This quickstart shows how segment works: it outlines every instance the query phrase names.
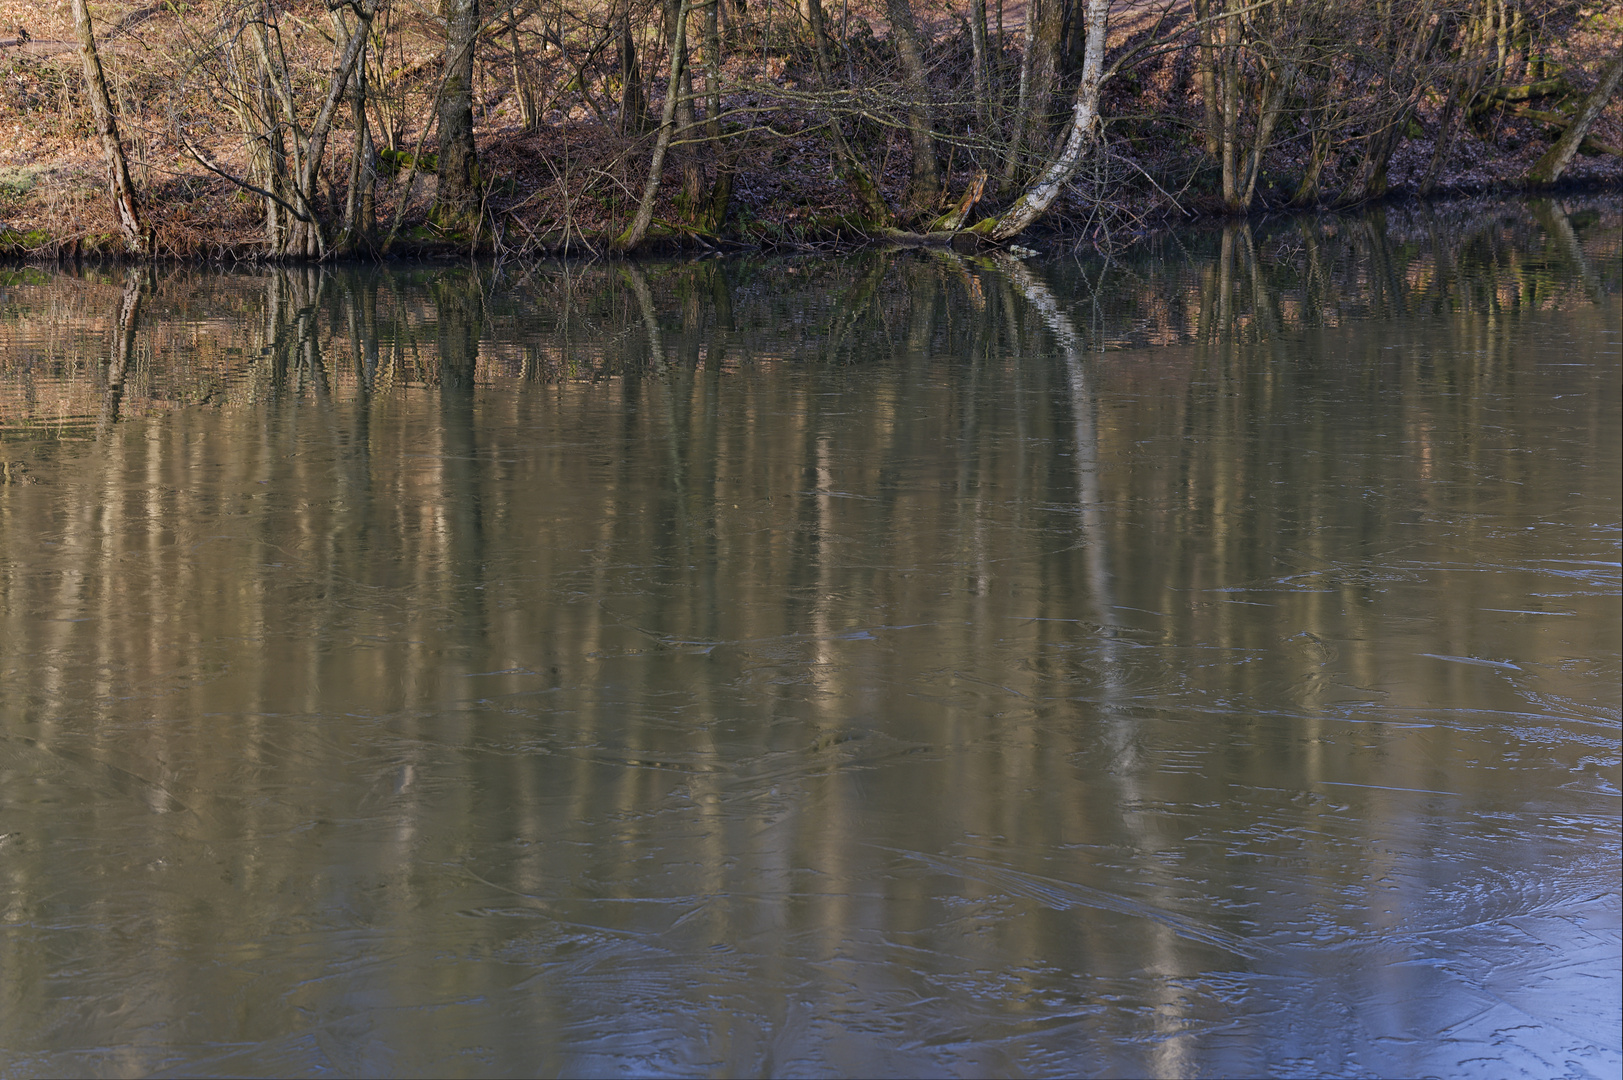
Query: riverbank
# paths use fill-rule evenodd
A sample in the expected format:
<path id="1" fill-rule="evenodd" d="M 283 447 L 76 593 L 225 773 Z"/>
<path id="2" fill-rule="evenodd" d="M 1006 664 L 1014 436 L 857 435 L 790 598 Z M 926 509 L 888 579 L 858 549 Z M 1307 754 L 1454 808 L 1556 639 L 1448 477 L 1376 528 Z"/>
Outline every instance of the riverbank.
<path id="1" fill-rule="evenodd" d="M 1451 75 L 1439 66 L 1436 93 L 1414 91 L 1413 108 L 1389 120 L 1393 135 L 1304 97 L 1266 119 L 1266 70 L 1255 74 L 1256 116 L 1238 110 L 1233 132 L 1255 145 L 1243 209 L 1237 210 L 1222 154 L 1211 151 L 1211 111 L 1201 90 L 1200 37 L 1187 7 L 1166 9 L 1152 25 L 1143 7 L 1123 7 L 1111 25 L 1109 63 L 1122 65 L 1102 94 L 1103 138 L 1022 243 L 1119 247 L 1171 223 L 1376 202 L 1506 192 L 1528 188 L 1527 177 L 1599 77 L 1623 25 L 1613 14 L 1568 6 L 1542 14 L 1518 67 L 1502 59 L 1498 81 L 1450 95 Z M 813 49 L 797 36 L 735 25 L 725 62 L 696 80 L 694 131 L 713 105 L 720 127 L 665 155 L 642 252 L 656 253 L 950 242 L 954 229 L 923 236 L 958 206 L 957 232 L 1009 206 L 1052 150 L 1023 158 L 976 126 L 1003 130 L 1018 120 L 1017 102 L 962 103 L 972 36 L 951 21 L 952 11 L 920 5 L 932 81 L 922 93 L 934 111 L 936 186 L 921 205 L 906 100 L 855 95 L 883 88 L 894 59 L 887 23 L 860 4 L 835 43 L 854 74 L 836 95 L 819 72 Z M 439 64 L 433 27 L 405 18 L 380 52 L 367 121 L 335 128 L 308 202 L 327 218 L 322 257 L 463 258 L 608 254 L 633 220 L 656 152 L 658 124 L 647 122 L 663 104 L 656 38 L 643 41 L 642 120 L 628 124 L 627 84 L 611 67 L 572 57 L 545 23 L 511 26 L 511 58 L 490 34 L 476 75 L 477 213 L 447 215 L 439 211 L 433 123 Z M 190 120 L 179 107 L 204 93 L 174 80 L 175 62 L 225 5 L 201 4 L 180 13 L 167 5 L 97 4 L 98 46 L 105 55 L 152 258 L 232 262 L 277 257 L 266 239 L 267 205 L 243 179 L 253 177 L 247 140 L 223 106 Z M 19 26 L 0 51 L 7 119 L 0 130 L 0 257 L 24 261 L 117 257 L 126 250 L 107 191 L 102 150 L 92 135 L 70 28 L 14 0 L 0 1 L 0 25 Z M 1623 190 L 1623 105 L 1613 98 L 1592 126 L 1557 190 Z M 323 55 L 331 61 L 318 10 L 289 4 L 290 56 L 303 56 L 316 89 Z M 979 67 L 995 82 L 1027 75 L 1013 9 Z M 881 220 L 856 198 L 842 154 L 862 167 L 891 220 Z M 365 194 L 345 204 L 350 162 L 365 160 Z"/>

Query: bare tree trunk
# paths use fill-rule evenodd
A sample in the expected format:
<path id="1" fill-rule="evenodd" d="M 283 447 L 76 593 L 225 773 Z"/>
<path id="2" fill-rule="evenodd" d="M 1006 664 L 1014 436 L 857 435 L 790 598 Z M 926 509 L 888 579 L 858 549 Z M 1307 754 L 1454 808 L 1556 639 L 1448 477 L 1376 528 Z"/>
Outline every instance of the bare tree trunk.
<path id="1" fill-rule="evenodd" d="M 1029 107 L 1031 84 L 1031 69 L 1034 57 L 1035 23 L 1028 0 L 1023 29 L 1023 37 L 1014 117 L 1008 136 L 1009 145 L 1014 146 L 1020 138 L 1025 126 L 1025 120 Z M 1017 154 L 1010 154 L 1005 163 L 1004 184 L 1012 184 L 1018 172 Z M 999 39 L 1002 46 L 1002 7 L 1000 1 L 999 12 Z"/>
<path id="2" fill-rule="evenodd" d="M 842 131 L 840 119 L 836 115 L 828 124 L 838 173 L 856 199 L 866 222 L 884 228 L 894 226 L 894 215 L 870 173 L 847 142 Z M 829 54 L 829 42 L 821 0 L 808 0 L 808 11 L 821 83 L 824 91 L 829 92 L 833 87 L 832 67 Z"/>
<path id="3" fill-rule="evenodd" d="M 314 207 L 326 141 L 367 39 L 368 28 L 381 0 L 363 0 L 351 6 L 362 19 L 359 33 L 335 39 L 335 61 L 325 98 L 307 135 L 302 129 L 273 11 L 268 5 L 244 12 L 243 24 L 257 52 L 261 76 L 253 94 L 247 92 L 245 77 L 238 77 L 245 90 L 240 99 L 249 138 L 263 148 L 250 150 L 250 162 L 255 168 L 269 166 L 269 186 L 263 188 L 234 175 L 212 161 L 189 140 L 182 124 L 179 133 L 188 152 L 205 167 L 277 205 L 282 213 L 267 208 L 267 240 L 273 253 L 315 258 L 326 256 L 322 217 Z M 285 130 L 291 137 L 293 169 L 288 170 L 283 154 Z M 281 106 L 281 120 L 275 119 L 272 98 Z"/>
<path id="4" fill-rule="evenodd" d="M 1061 152 L 1044 172 L 1002 216 L 987 219 L 971 230 L 1001 242 L 1016 236 L 1039 218 L 1059 196 L 1080 165 L 1085 153 L 1096 139 L 1100 100 L 1105 76 L 1103 65 L 1110 0 L 1088 0 L 1086 12 L 1086 44 L 1082 73 L 1076 94 L 1069 131 Z"/>
<path id="5" fill-rule="evenodd" d="M 1331 149 L 1331 133 L 1327 127 L 1315 126 L 1312 133 L 1310 155 L 1297 188 L 1290 201 L 1292 206 L 1305 206 L 1317 202 L 1320 196 L 1320 179 Z"/>
<path id="6" fill-rule="evenodd" d="M 306 229 L 315 214 L 298 183 L 303 171 L 304 134 L 299 123 L 290 80 L 281 53 L 279 29 L 269 8 L 262 5 L 257 16 L 247 21 L 259 57 L 263 84 L 268 87 L 266 117 L 272 131 L 273 165 L 279 172 L 278 179 L 285 180 L 292 212 L 284 213 L 281 224 L 280 247 L 272 253 L 281 255 L 302 250 L 306 237 Z M 275 121 L 268 106 L 273 98 L 282 108 L 283 122 Z M 277 48 L 274 53 L 270 46 L 272 33 L 276 34 Z"/>
<path id="7" fill-rule="evenodd" d="M 1216 75 L 1221 94 L 1220 115 L 1220 138 L 1222 177 L 1222 197 L 1225 205 L 1231 212 L 1240 210 L 1238 188 L 1238 130 L 1240 105 L 1240 29 L 1238 16 L 1227 14 L 1223 20 L 1222 42 Z"/>
<path id="8" fill-rule="evenodd" d="M 361 51 L 351 69 L 346 93 L 350 101 L 353 136 L 339 244 L 340 252 L 347 253 L 354 251 L 362 241 L 370 242 L 374 220 L 375 153 L 371 141 L 365 106 L 367 87 L 365 54 L 368 44 L 369 23 L 363 20 L 357 32 L 362 38 Z M 348 30 L 341 10 L 331 13 L 337 39 L 346 53 L 349 45 Z"/>
<path id="9" fill-rule="evenodd" d="M 1045 155 L 1051 150 L 1047 137 L 1051 119 L 1050 111 L 1054 93 L 1061 39 L 1065 26 L 1065 0 L 1033 0 L 1028 6 L 1021 74 L 1021 87 L 1005 170 L 1005 183 L 1012 182 L 1020 173 L 1021 162 L 1030 154 Z"/>
<path id="10" fill-rule="evenodd" d="M 977 134 L 984 138 L 991 136 L 990 85 L 988 64 L 987 17 L 985 0 L 971 0 L 970 26 L 972 47 L 973 81 L 975 96 Z"/>
<path id="11" fill-rule="evenodd" d="M 1422 1 L 1404 14 L 1393 13 L 1380 21 L 1383 39 L 1372 51 L 1384 64 L 1382 75 L 1387 87 L 1387 99 L 1396 101 L 1386 114 L 1384 127 L 1365 137 L 1363 158 L 1353 199 L 1380 199 L 1387 193 L 1389 164 L 1430 82 L 1424 64 L 1441 30 L 1430 19 L 1432 4 L 1427 0 Z"/>
<path id="12" fill-rule="evenodd" d="M 1053 149 L 1050 139 L 1054 126 L 1053 106 L 1060 66 L 1060 56 L 1066 21 L 1066 0 L 1039 0 L 1033 7 L 1035 11 L 1035 32 L 1032 42 L 1033 54 L 1030 79 L 1030 95 L 1020 149 L 1045 156 Z"/>
<path id="13" fill-rule="evenodd" d="M 647 129 L 649 117 L 640 62 L 631 28 L 629 4 L 627 0 L 627 9 L 623 17 L 619 47 L 620 74 L 622 83 L 619 119 L 621 134 L 631 136 L 640 135 Z"/>
<path id="14" fill-rule="evenodd" d="M 139 214 L 134 187 L 119 137 L 116 119 L 94 39 L 91 20 L 85 0 L 71 0 L 72 9 L 87 92 L 92 104 L 96 128 L 107 160 L 109 190 L 128 254 L 142 255 L 147 252 L 148 243 Z"/>
<path id="15" fill-rule="evenodd" d="M 1244 178 L 1238 209 L 1247 210 L 1251 206 L 1261 169 L 1262 157 L 1271 142 L 1273 133 L 1281 116 L 1284 104 L 1293 89 L 1296 73 L 1294 66 L 1286 61 L 1276 65 L 1270 64 L 1263 80 L 1263 94 L 1262 111 L 1259 117 L 1244 171 Z"/>
<path id="16" fill-rule="evenodd" d="M 515 94 L 520 111 L 521 123 L 525 131 L 534 131 L 540 126 L 532 79 L 522 53 L 519 31 L 520 18 L 510 2 L 509 9 L 513 77 Z"/>
<path id="17" fill-rule="evenodd" d="M 899 58 L 909 98 L 907 107 L 909 136 L 911 148 L 911 178 L 907 201 L 910 214 L 918 216 L 932 213 L 940 196 L 941 185 L 933 135 L 929 116 L 931 101 L 919 35 L 914 18 L 910 0 L 886 0 L 886 7 L 891 26 L 891 36 Z"/>
<path id="18" fill-rule="evenodd" d="M 1455 138 L 1469 112 L 1471 103 L 1480 90 L 1487 71 L 1487 57 L 1483 50 L 1482 29 L 1479 25 L 1470 25 L 1462 35 L 1461 52 L 1466 55 L 1464 70 L 1451 81 L 1435 137 L 1432 157 L 1418 186 L 1418 192 L 1422 197 L 1431 194 L 1452 147 Z"/>
<path id="19" fill-rule="evenodd" d="M 670 144 L 681 83 L 680 76 L 686 49 L 686 26 L 689 13 L 689 0 L 682 0 L 670 33 L 669 50 L 669 72 L 660 125 L 645 187 L 632 223 L 615 241 L 614 248 L 623 251 L 633 250 L 641 244 L 652 221 L 654 206 L 661 180 L 664 162 Z"/>
<path id="20" fill-rule="evenodd" d="M 1199 24 L 1199 44 L 1197 52 L 1197 80 L 1202 97 L 1203 105 L 1205 151 L 1214 158 L 1219 157 L 1221 146 L 1221 125 L 1215 69 L 1215 48 L 1216 32 L 1214 24 L 1210 21 L 1212 0 L 1194 0 L 1194 11 Z"/>
<path id="21" fill-rule="evenodd" d="M 681 167 L 683 179 L 682 187 L 676 201 L 682 216 L 695 223 L 702 214 L 705 191 L 705 173 L 698 146 L 691 141 L 698 127 L 693 102 L 693 86 L 691 56 L 684 55 L 681 60 L 675 116 L 675 134 L 680 133 L 685 144 L 678 143 L 675 153 Z M 687 0 L 665 0 L 667 37 L 674 40 L 674 22 Z M 696 0 L 695 7 L 705 0 Z M 684 34 L 684 47 L 688 48 Z"/>
<path id="22" fill-rule="evenodd" d="M 1413 115 L 1414 102 L 1410 101 L 1390 120 L 1384 129 L 1367 138 L 1365 145 L 1365 156 L 1361 167 L 1357 197 L 1364 200 L 1375 200 L 1385 196 L 1389 187 L 1388 168 L 1391 160 Z"/>
<path id="23" fill-rule="evenodd" d="M 337 108 L 345 93 L 367 40 L 370 24 L 379 0 L 358 5 L 361 17 L 360 28 L 339 49 L 327 94 L 321 109 L 312 125 L 303 156 L 304 167 L 298 179 L 300 197 L 305 206 L 312 206 L 320 178 L 320 166 Z M 321 221 L 312 211 L 310 220 L 305 225 L 306 244 L 303 252 L 297 252 L 313 258 L 325 257 L 325 245 Z"/>
<path id="24" fill-rule="evenodd" d="M 1496 0 L 1494 6 L 1496 10 L 1496 37 L 1497 63 L 1495 69 L 1496 82 L 1502 84 L 1507 80 L 1511 33 L 1511 14 L 1506 0 Z"/>
<path id="25" fill-rule="evenodd" d="M 1289 203 L 1294 206 L 1304 206 L 1317 202 L 1320 197 L 1320 179 L 1332 149 L 1335 107 L 1330 99 L 1333 92 L 1330 74 L 1326 69 L 1328 61 L 1322 50 L 1314 48 L 1304 59 L 1304 66 L 1311 69 L 1307 104 L 1303 112 L 1304 121 L 1310 133 L 1308 158 L 1297 188 Z"/>
<path id="26" fill-rule="evenodd" d="M 1619 50 L 1604 70 L 1599 81 L 1561 136 L 1528 172 L 1525 180 L 1531 184 L 1542 185 L 1556 183 L 1583 142 L 1590 127 L 1611 98 L 1623 76 L 1623 50 Z"/>
<path id="27" fill-rule="evenodd" d="M 285 208 L 278 199 L 286 196 L 285 148 L 281 136 L 281 128 L 273 121 L 274 108 L 267 83 L 268 75 L 247 50 L 239 54 L 229 23 L 222 29 L 219 45 L 233 104 L 247 147 L 249 181 L 261 187 L 265 216 L 264 234 L 267 252 L 274 257 L 283 253 L 286 238 Z"/>
<path id="28" fill-rule="evenodd" d="M 721 39 L 719 23 L 720 0 L 707 0 L 704 24 L 705 79 L 706 83 L 706 116 L 705 127 L 709 153 L 715 162 L 715 176 L 702 224 L 709 231 L 718 231 L 724 226 L 732 196 L 734 177 L 734 157 L 724 149 L 721 116 Z"/>
<path id="29" fill-rule="evenodd" d="M 444 51 L 444 80 L 439 103 L 439 141 L 436 197 L 434 215 L 439 222 L 460 228 L 468 226 L 477 212 L 478 185 L 477 154 L 473 133 L 472 92 L 474 53 L 479 22 L 479 0 L 441 0 L 440 11 L 446 22 L 446 35 Z"/>

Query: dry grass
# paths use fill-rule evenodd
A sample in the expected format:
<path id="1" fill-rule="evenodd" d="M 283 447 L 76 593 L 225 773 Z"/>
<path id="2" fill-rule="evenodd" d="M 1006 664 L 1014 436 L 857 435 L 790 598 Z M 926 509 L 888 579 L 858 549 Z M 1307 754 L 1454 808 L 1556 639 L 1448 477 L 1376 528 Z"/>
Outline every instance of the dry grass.
<path id="1" fill-rule="evenodd" d="M 511 250 L 535 252 L 569 238 L 595 244 L 627 222 L 646 169 L 649 140 L 623 137 L 567 85 L 573 71 L 557 53 L 537 51 L 536 77 L 545 108 L 539 131 L 524 131 L 501 41 L 485 48 L 489 60 L 476 85 L 476 126 L 498 240 Z M 31 41 L 0 48 L 0 226 L 37 237 L 41 252 L 68 250 L 111 234 L 115 226 L 103 190 L 103 162 L 90 130 L 66 3 L 0 0 L 0 40 L 26 29 Z M 162 255 L 251 255 L 263 215 L 256 201 L 189 159 L 173 132 L 174 84 L 188 24 L 165 4 L 113 2 L 91 4 L 111 81 L 119 98 L 122 132 Z M 809 54 L 741 50 L 730 62 L 728 108 L 768 110 L 740 115 L 740 122 L 772 125 L 730 141 L 737 175 L 730 228 L 745 241 L 792 242 L 825 234 L 825 223 L 849 209 L 849 194 L 834 176 L 827 139 L 817 132 L 817 118 L 780 96 L 812 85 Z M 1110 126 L 1114 157 L 1055 214 L 1060 225 L 1098 231 L 1096 197 L 1115 200 L 1114 228 L 1205 206 L 1197 179 L 1205 164 L 1194 144 L 1201 106 L 1176 55 L 1169 55 L 1110 87 L 1106 112 L 1135 119 Z M 1447 190 L 1483 189 L 1512 182 L 1543 152 L 1551 136 L 1534 120 L 1497 115 L 1483 131 L 1459 138 L 1444 177 Z M 414 72 L 391 88 L 406 119 L 397 134 L 401 146 L 414 147 L 432 95 L 439 43 L 418 8 L 401 3 L 386 67 Z M 1547 56 L 1581 89 L 1594 80 L 1607 53 L 1623 39 L 1623 14 L 1600 7 L 1576 10 L 1551 39 Z M 874 128 L 864 146 L 887 194 L 898 201 L 906 182 L 907 152 L 900 130 Z M 962 80 L 957 8 L 948 4 L 923 21 L 935 28 L 943 86 Z M 291 5 L 306 27 L 295 43 L 315 73 L 329 62 L 320 3 L 302 0 Z M 1432 151 L 1428 133 L 1407 140 L 1392 164 L 1392 181 L 1398 194 L 1423 171 Z M 244 150 L 226 120 L 197 125 L 211 155 L 240 167 Z M 1623 182 L 1623 158 L 1579 157 L 1568 174 L 1574 180 Z M 1604 142 L 1623 146 L 1623 99 L 1614 100 L 1592 133 Z M 1119 41 L 1148 25 L 1145 0 L 1125 4 L 1113 35 Z M 949 193 L 963 189 L 978 165 L 970 151 L 953 152 Z M 407 225 L 420 225 L 432 193 L 432 176 L 416 182 Z M 672 159 L 656 218 L 674 220 L 678 162 Z M 340 126 L 327 155 L 338 186 L 351 135 Z M 1302 154 L 1287 137 L 1274 153 L 1281 176 Z M 873 4 L 852 4 L 855 22 L 886 30 Z M 193 26 L 203 25 L 220 0 L 199 0 L 187 8 Z M 1004 25 L 1014 43 L 1024 4 L 1004 5 Z M 399 184 L 380 196 L 380 214 L 390 213 Z M 605 108 L 611 88 L 594 84 L 593 103 Z M 1139 169 L 1158 178 L 1172 196 L 1149 183 Z M 1423 130 L 1433 120 L 1434 105 L 1420 115 Z"/>

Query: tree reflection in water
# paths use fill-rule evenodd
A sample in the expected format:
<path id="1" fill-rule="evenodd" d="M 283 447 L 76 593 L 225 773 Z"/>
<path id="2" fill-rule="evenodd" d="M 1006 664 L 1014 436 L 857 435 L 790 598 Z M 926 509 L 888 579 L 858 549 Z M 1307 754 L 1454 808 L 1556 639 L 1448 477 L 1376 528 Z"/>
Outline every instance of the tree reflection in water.
<path id="1" fill-rule="evenodd" d="M 0 865 L 8 885 L 0 938 L 0 1068 L 7 1072 L 1346 1073 L 1617 1070 L 1619 235 L 1615 208 L 1543 201 L 1292 222 L 1177 237 L 1111 265 L 884 251 L 850 259 L 362 271 L 318 269 L 12 276 L 0 336 Z"/>

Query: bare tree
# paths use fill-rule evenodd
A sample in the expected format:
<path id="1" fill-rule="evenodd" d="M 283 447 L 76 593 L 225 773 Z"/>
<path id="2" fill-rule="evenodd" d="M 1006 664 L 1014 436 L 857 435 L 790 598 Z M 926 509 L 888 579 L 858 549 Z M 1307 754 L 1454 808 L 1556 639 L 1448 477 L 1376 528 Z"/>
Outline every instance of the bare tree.
<path id="1" fill-rule="evenodd" d="M 676 15 L 669 28 L 669 71 L 660 124 L 646 182 L 636 213 L 631 224 L 614 242 L 617 250 L 630 251 L 641 245 L 652 222 L 654 205 L 660 185 L 664 163 L 671 141 L 681 83 L 681 76 L 686 54 L 686 30 L 690 9 L 690 0 L 681 0 Z"/>
<path id="2" fill-rule="evenodd" d="M 722 42 L 719 24 L 720 0 L 708 0 L 705 5 L 704 46 L 706 97 L 705 131 L 708 155 L 715 164 L 715 175 L 707 203 L 696 217 L 698 224 L 709 232 L 723 228 L 732 198 L 735 168 L 734 156 L 723 148 L 724 131 L 721 119 L 722 105 Z"/>
<path id="3" fill-rule="evenodd" d="M 434 217 L 441 227 L 466 228 L 477 218 L 479 177 L 473 126 L 473 80 L 475 47 L 480 26 L 480 0 L 441 0 L 440 11 L 445 23 L 444 72 L 438 107 L 439 139 L 437 178 Z"/>
<path id="4" fill-rule="evenodd" d="M 1087 153 L 1096 144 L 1101 95 L 1106 76 L 1104 58 L 1110 0 L 1087 0 L 1083 68 L 1073 105 L 1070 123 L 1063 147 L 1042 173 L 1003 214 L 985 219 L 971 230 L 996 241 L 1007 241 L 1027 229 L 1050 208 L 1076 173 Z"/>
<path id="5" fill-rule="evenodd" d="M 689 55 L 683 55 L 679 68 L 680 74 L 672 92 L 676 94 L 675 125 L 673 135 L 680 133 L 683 137 L 675 147 L 675 155 L 682 171 L 682 186 L 676 200 L 678 208 L 684 217 L 691 221 L 701 216 L 705 193 L 705 174 L 698 147 L 691 141 L 697 127 L 694 103 L 691 55 L 692 43 L 688 36 L 684 34 L 683 47 Z M 685 0 L 665 0 L 667 37 L 672 37 L 672 28 Z M 703 7 L 707 0 L 697 0 L 691 7 Z"/>
<path id="6" fill-rule="evenodd" d="M 1011 184 L 1021 176 L 1021 164 L 1031 153 L 1041 160 L 1048 150 L 1048 138 L 1052 131 L 1051 105 L 1054 93 L 1067 5 L 1065 0 L 1034 0 L 1028 5 L 1018 96 L 1005 166 L 1004 183 Z"/>
<path id="7" fill-rule="evenodd" d="M 891 26 L 891 37 L 899 58 L 908 99 L 907 108 L 907 128 L 911 149 L 911 177 L 907 199 L 908 211 L 915 216 L 932 215 L 940 198 L 941 180 L 930 116 L 930 94 L 920 37 L 910 0 L 886 0 L 886 7 Z"/>
<path id="8" fill-rule="evenodd" d="M 1591 126 L 1609 101 L 1623 77 L 1623 49 L 1619 49 L 1604 70 L 1598 82 L 1554 145 L 1529 171 L 1526 178 L 1529 183 L 1537 185 L 1553 184 L 1558 180 L 1583 142 Z"/>
<path id="9" fill-rule="evenodd" d="M 148 239 L 141 221 L 134 186 L 120 139 L 115 115 L 94 38 L 91 20 L 85 0 L 71 0 L 72 13 L 78 38 L 83 74 L 93 111 L 96 130 L 101 140 L 107 163 L 109 190 L 127 253 L 140 256 L 148 250 Z"/>
<path id="10" fill-rule="evenodd" d="M 1382 92 L 1364 113 L 1365 131 L 1357 176 L 1342 198 L 1347 202 L 1380 198 L 1388 192 L 1388 166 L 1425 93 L 1430 89 L 1428 57 L 1439 36 L 1433 0 L 1424 0 L 1402 8 L 1393 3 L 1381 2 L 1368 11 L 1362 37 L 1370 44 L 1359 51 L 1361 82 Z"/>
<path id="11" fill-rule="evenodd" d="M 1420 195 L 1428 195 L 1434 190 L 1458 134 L 1469 115 L 1472 103 L 1477 97 L 1489 73 L 1489 19 L 1467 9 L 1448 17 L 1442 30 L 1453 33 L 1454 39 L 1451 61 L 1439 67 L 1441 89 L 1444 99 L 1433 140 L 1433 152 L 1426 170 L 1417 186 Z M 1487 11 L 1483 15 L 1491 14 L 1494 4 L 1483 4 Z"/>
<path id="12" fill-rule="evenodd" d="M 627 0 L 618 31 L 619 76 L 621 83 L 619 118 L 620 131 L 624 135 L 642 135 L 649 125 L 648 106 L 644 91 L 642 70 L 632 29 L 632 15 L 629 0 Z"/>
<path id="13" fill-rule="evenodd" d="M 266 200 L 266 244 L 271 257 L 322 259 L 332 256 L 332 214 L 338 210 L 320 195 L 326 146 L 368 41 L 371 23 L 384 0 L 343 0 L 333 6 L 335 28 L 343 31 L 334 38 L 333 63 L 313 116 L 298 91 L 300 84 L 283 44 L 280 13 L 265 0 L 254 0 L 229 10 L 206 36 L 193 42 L 196 62 L 177 86 L 173 130 L 189 154 L 205 168 Z M 201 93 L 237 114 L 248 149 L 250 175 L 244 176 L 217 160 L 194 138 L 191 128 L 196 120 L 188 104 L 195 80 L 202 83 Z M 358 17 L 358 27 L 350 33 L 337 17 L 340 6 Z M 360 184 L 365 176 L 352 168 L 351 175 Z"/>
<path id="14" fill-rule="evenodd" d="M 856 200 L 864 225 L 883 229 L 895 226 L 895 216 L 869 170 L 846 138 L 841 126 L 841 119 L 837 115 L 830 119 L 827 129 L 833 146 L 836 170 Z M 831 47 L 821 0 L 807 0 L 808 16 L 814 39 L 814 49 L 821 86 L 825 94 L 832 93 L 835 83 L 830 55 Z"/>

